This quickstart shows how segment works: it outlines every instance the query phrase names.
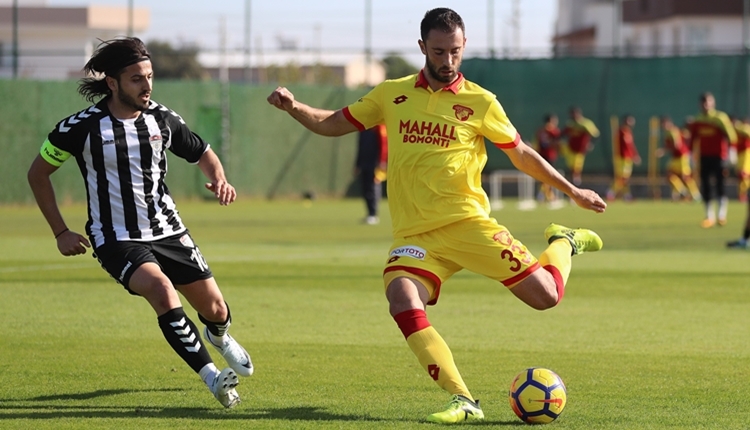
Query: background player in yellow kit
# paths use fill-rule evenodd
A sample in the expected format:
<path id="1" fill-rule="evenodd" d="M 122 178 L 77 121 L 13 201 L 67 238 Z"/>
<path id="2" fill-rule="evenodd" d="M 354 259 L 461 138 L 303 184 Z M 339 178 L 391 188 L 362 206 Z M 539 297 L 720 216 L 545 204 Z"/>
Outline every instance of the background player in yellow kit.
<path id="1" fill-rule="evenodd" d="M 737 164 L 735 169 L 738 179 L 738 197 L 741 202 L 747 202 L 748 191 L 750 191 L 750 117 L 739 120 L 734 121 L 734 126 L 736 131 L 737 137 L 736 151 L 737 155 Z"/>
<path id="2" fill-rule="evenodd" d="M 394 240 L 383 272 L 390 312 L 419 362 L 437 384 L 453 396 L 446 409 L 428 416 L 428 421 L 450 423 L 484 419 L 484 414 L 459 374 L 448 346 L 427 320 L 425 306 L 437 302 L 442 284 L 456 272 L 467 269 L 499 281 L 521 300 L 533 308 L 541 310 L 553 307 L 561 300 L 571 268 L 571 256 L 600 249 L 603 243 L 596 233 L 583 229 L 572 229 L 552 224 L 544 232 L 550 246 L 537 259 L 503 226 L 489 216 L 489 201 L 481 186 L 481 172 L 487 160 L 484 138 L 489 139 L 507 155 L 518 169 L 562 191 L 583 208 L 603 213 L 607 205 L 596 192 L 576 188 L 522 140 L 494 95 L 464 78 L 459 69 L 466 42 L 463 21 L 457 13 L 447 8 L 429 10 L 422 20 L 419 46 L 426 59 L 424 69 L 418 74 L 383 82 L 358 101 L 338 111 L 318 109 L 297 101 L 288 89 L 279 86 L 268 98 L 269 103 L 287 112 L 309 130 L 321 135 L 337 136 L 385 123 L 389 145 L 388 193 Z"/>
<path id="3" fill-rule="evenodd" d="M 567 143 L 561 147 L 562 152 L 571 175 L 572 181 L 577 187 L 583 182 L 581 177 L 585 161 L 586 154 L 592 150 L 591 140 L 598 137 L 600 133 L 594 123 L 589 119 L 584 117 L 580 107 L 575 106 L 570 108 L 569 114 L 570 118 L 562 132 L 562 136 L 567 140 Z"/>
<path id="4" fill-rule="evenodd" d="M 701 198 L 700 192 L 696 183 L 692 176 L 691 161 L 691 151 L 683 137 L 682 130 L 674 124 L 669 116 L 661 116 L 661 125 L 664 132 L 664 147 L 658 149 L 656 153 L 657 157 L 661 157 L 665 155 L 670 155 L 670 160 L 668 166 L 668 179 L 672 188 L 672 200 L 677 201 L 684 198 L 688 198 L 694 201 L 699 201 Z"/>

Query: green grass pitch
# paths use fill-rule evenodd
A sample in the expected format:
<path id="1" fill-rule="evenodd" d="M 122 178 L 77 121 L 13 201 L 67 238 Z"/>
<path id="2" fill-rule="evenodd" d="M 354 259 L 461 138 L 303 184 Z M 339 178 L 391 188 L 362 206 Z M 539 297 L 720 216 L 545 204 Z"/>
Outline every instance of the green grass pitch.
<path id="1" fill-rule="evenodd" d="M 380 274 L 391 239 L 387 214 L 381 226 L 362 226 L 363 204 L 357 200 L 313 202 L 244 201 L 225 208 L 209 202 L 179 202 L 182 215 L 211 266 L 236 319 L 230 332 L 252 353 L 257 373 L 237 387 L 243 402 L 233 410 L 223 410 L 193 372 L 169 349 L 145 300 L 129 296 L 88 255 L 71 258 L 60 257 L 48 227 L 35 207 L 0 207 L 0 429 L 390 429 L 435 428 L 421 420 L 442 407 L 448 398 L 419 366 L 387 311 Z M 430 321 L 448 342 L 468 387 L 481 400 L 487 419 L 481 426 L 504 428 L 524 427 L 508 406 L 507 393 L 512 377 L 528 366 L 543 366 L 556 371 L 568 386 L 568 404 L 560 419 L 549 425 L 560 429 L 747 429 L 750 422 L 750 252 L 725 250 L 724 241 L 738 237 L 747 208 L 735 202 L 731 204 L 729 226 L 701 230 L 702 205 L 639 201 L 613 204 L 601 215 L 570 207 L 520 212 L 511 204 L 493 214 L 537 255 L 545 247 L 542 231 L 549 222 L 594 228 L 606 244 L 601 252 L 576 256 L 565 298 L 559 307 L 541 313 L 526 307 L 502 286 L 474 274 L 462 271 L 444 285 L 439 304 L 429 310 Z M 85 207 L 79 205 L 62 207 L 71 229 L 83 231 Z"/>

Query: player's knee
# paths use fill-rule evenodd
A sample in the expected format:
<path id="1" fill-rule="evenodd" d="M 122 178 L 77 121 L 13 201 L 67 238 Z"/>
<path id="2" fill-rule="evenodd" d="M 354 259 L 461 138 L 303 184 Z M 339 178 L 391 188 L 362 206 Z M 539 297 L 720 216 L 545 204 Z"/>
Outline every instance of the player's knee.
<path id="1" fill-rule="evenodd" d="M 557 305 L 559 301 L 557 292 L 555 290 L 551 290 L 544 288 L 538 290 L 537 294 L 525 300 L 526 304 L 536 310 L 543 311 L 551 308 Z"/>
<path id="2" fill-rule="evenodd" d="M 211 321 L 226 321 L 229 315 L 228 307 L 222 297 L 218 299 L 214 299 L 207 305 L 205 309 L 200 311 L 201 315 L 202 315 Z"/>
<path id="3" fill-rule="evenodd" d="M 553 291 L 545 290 L 545 292 L 540 295 L 536 304 L 536 306 L 531 306 L 535 309 L 541 311 L 549 309 L 557 305 L 559 301 L 557 292 Z"/>
<path id="4" fill-rule="evenodd" d="M 512 288 L 511 291 L 521 300 L 533 309 L 542 311 L 554 307 L 559 301 L 557 289 L 553 281 L 549 283 L 539 279 L 531 278 Z"/>
<path id="5" fill-rule="evenodd" d="M 157 310 L 164 309 L 170 309 L 180 305 L 179 297 L 171 282 L 167 278 L 154 277 L 134 284 L 131 283 L 130 289 L 142 296 Z"/>

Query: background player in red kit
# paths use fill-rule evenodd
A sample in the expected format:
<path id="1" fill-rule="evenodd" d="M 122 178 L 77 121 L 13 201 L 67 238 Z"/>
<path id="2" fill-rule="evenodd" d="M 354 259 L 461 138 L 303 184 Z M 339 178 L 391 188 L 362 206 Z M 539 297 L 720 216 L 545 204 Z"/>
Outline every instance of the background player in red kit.
<path id="1" fill-rule="evenodd" d="M 661 157 L 668 153 L 671 157 L 667 169 L 668 179 L 672 187 L 672 200 L 676 201 L 685 198 L 696 201 L 701 199 L 700 192 L 696 183 L 692 176 L 691 159 L 691 152 L 683 137 L 682 130 L 674 124 L 670 117 L 664 115 L 661 119 L 661 124 L 664 131 L 664 147 L 657 150 L 656 157 Z"/>
<path id="2" fill-rule="evenodd" d="M 632 200 L 632 195 L 629 186 L 629 182 L 632 175 L 633 164 L 640 165 L 641 159 L 634 142 L 632 129 L 635 124 L 635 118 L 631 115 L 625 115 L 622 119 L 621 125 L 618 131 L 617 153 L 615 159 L 613 184 L 606 197 L 611 200 L 622 197 L 626 200 Z"/>
<path id="3" fill-rule="evenodd" d="M 572 107 L 570 110 L 570 118 L 567 123 L 562 135 L 567 138 L 567 145 L 563 150 L 567 165 L 570 172 L 573 184 L 580 185 L 582 180 L 581 176 L 587 152 L 592 149 L 590 145 L 591 139 L 599 136 L 600 132 L 592 121 L 583 116 L 582 111 L 579 107 Z"/>
<path id="4" fill-rule="evenodd" d="M 535 146 L 541 157 L 554 167 L 558 156 L 559 144 L 561 133 L 558 127 L 559 120 L 556 114 L 547 114 L 544 118 L 544 124 L 536 131 L 535 138 Z M 556 200 L 552 187 L 543 183 L 540 189 L 540 201 L 543 197 L 547 202 L 552 202 Z"/>
<path id="5" fill-rule="evenodd" d="M 726 224 L 728 208 L 728 201 L 725 190 L 725 179 L 728 175 L 728 160 L 729 146 L 736 144 L 737 138 L 734 128 L 727 114 L 715 109 L 715 97 L 707 91 L 700 96 L 701 111 L 689 125 L 693 150 L 698 152 L 700 159 L 700 172 L 701 190 L 705 205 L 705 217 L 700 226 L 706 228 L 711 227 L 717 223 L 721 226 Z M 718 201 L 718 209 L 714 211 L 713 204 L 714 199 Z"/>

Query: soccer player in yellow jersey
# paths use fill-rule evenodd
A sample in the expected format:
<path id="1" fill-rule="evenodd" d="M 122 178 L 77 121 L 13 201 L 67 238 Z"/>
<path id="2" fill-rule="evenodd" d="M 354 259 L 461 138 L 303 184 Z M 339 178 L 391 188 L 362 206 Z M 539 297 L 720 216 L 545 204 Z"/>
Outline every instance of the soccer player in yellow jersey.
<path id="1" fill-rule="evenodd" d="M 661 121 L 662 128 L 664 132 L 664 147 L 656 150 L 656 157 L 662 157 L 667 154 L 671 156 L 668 166 L 668 179 L 672 187 L 672 199 L 676 201 L 680 200 L 683 196 L 698 202 L 701 198 L 700 192 L 696 183 L 692 176 L 691 161 L 691 153 L 690 149 L 685 142 L 681 129 L 675 125 L 669 116 L 662 116 Z"/>
<path id="2" fill-rule="evenodd" d="M 586 154 L 593 148 L 590 143 L 592 138 L 597 138 L 600 134 L 599 130 L 591 120 L 583 116 L 581 108 L 573 106 L 570 110 L 570 119 L 561 133 L 567 140 L 567 145 L 562 146 L 562 151 L 571 174 L 572 182 L 576 185 L 580 185 L 582 181 L 581 176 L 585 160 Z"/>
<path id="3" fill-rule="evenodd" d="M 269 103 L 286 112 L 308 129 L 320 135 L 335 136 L 369 128 L 376 124 L 385 124 L 389 143 L 389 170 L 388 191 L 394 238 L 384 269 L 385 292 L 391 314 L 421 365 L 437 384 L 452 396 L 446 409 L 428 416 L 427 421 L 446 423 L 480 420 L 485 418 L 478 402 L 471 394 L 458 371 L 448 346 L 426 318 L 425 307 L 437 303 L 442 284 L 458 271 L 467 269 L 494 279 L 506 286 L 515 296 L 536 310 L 549 309 L 560 302 L 571 268 L 571 255 L 600 250 L 603 241 L 591 230 L 567 228 L 552 223 L 544 232 L 549 246 L 537 259 L 503 226 L 489 216 L 490 208 L 488 198 L 482 188 L 480 175 L 487 159 L 484 138 L 489 139 L 507 155 L 518 169 L 562 191 L 583 208 L 602 213 L 607 205 L 596 192 L 578 188 L 570 183 L 530 147 L 523 142 L 494 95 L 464 78 L 459 69 L 466 42 L 463 21 L 457 13 L 447 8 L 429 10 L 422 20 L 419 46 L 426 59 L 424 68 L 419 74 L 383 82 L 358 101 L 338 111 L 316 109 L 298 101 L 288 89 L 279 86 L 268 98 Z"/>
<path id="4" fill-rule="evenodd" d="M 736 152 L 737 156 L 737 164 L 735 168 L 738 178 L 738 194 L 740 202 L 747 202 L 748 191 L 750 191 L 750 150 L 750 119 L 746 118 L 742 120 L 735 120 L 734 125 L 737 136 Z"/>

